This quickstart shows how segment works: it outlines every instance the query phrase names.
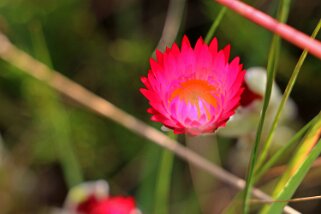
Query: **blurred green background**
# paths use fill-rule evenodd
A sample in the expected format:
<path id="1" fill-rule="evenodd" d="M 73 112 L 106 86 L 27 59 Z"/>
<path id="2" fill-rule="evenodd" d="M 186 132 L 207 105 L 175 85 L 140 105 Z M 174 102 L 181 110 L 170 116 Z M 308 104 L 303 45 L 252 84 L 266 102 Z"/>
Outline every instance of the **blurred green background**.
<path id="1" fill-rule="evenodd" d="M 110 184 L 112 194 L 135 195 L 138 204 L 143 213 L 151 213 L 160 152 L 162 149 L 109 120 L 100 117 L 83 108 L 12 66 L 1 60 L 0 62 L 0 213 L 48 213 L 51 206 L 61 207 L 69 187 L 86 180 L 106 179 Z M 9 37 L 13 44 L 112 103 L 159 129 L 161 125 L 150 122 L 146 111 L 148 103 L 138 90 L 141 86 L 140 77 L 147 74 L 150 58 L 161 37 L 169 1 L 133 0 L 0 0 L 0 30 Z M 245 68 L 256 66 L 266 66 L 268 52 L 272 34 L 232 12 L 228 11 L 216 33 L 221 48 L 230 43 L 232 47 L 232 56 L 240 56 Z M 292 97 L 298 105 L 300 120 L 306 122 L 321 110 L 321 61 L 311 56 L 306 61 L 293 92 Z M 215 213 L 210 209 L 206 210 L 202 209 L 192 186 L 188 165 L 179 159 L 175 159 L 172 181 L 171 196 L 171 213 Z M 204 37 L 221 7 L 212 1 L 187 0 L 185 6 L 183 16 L 177 39 L 179 42 L 184 34 L 188 35 L 193 45 L 199 36 Z M 321 16 L 321 2 L 313 0 L 297 0 L 292 2 L 288 24 L 310 35 Z M 277 78 L 278 82 L 283 89 L 302 51 L 287 42 L 283 42 Z M 253 0 L 248 2 L 266 13 L 274 15 L 278 1 L 260 0 Z M 220 154 L 223 164 L 228 155 L 228 148 L 234 146 L 233 141 L 229 141 L 227 146 L 221 143 Z M 318 202 L 310 202 L 301 209 L 314 209 Z M 319 180 L 315 186 L 321 186 Z"/>

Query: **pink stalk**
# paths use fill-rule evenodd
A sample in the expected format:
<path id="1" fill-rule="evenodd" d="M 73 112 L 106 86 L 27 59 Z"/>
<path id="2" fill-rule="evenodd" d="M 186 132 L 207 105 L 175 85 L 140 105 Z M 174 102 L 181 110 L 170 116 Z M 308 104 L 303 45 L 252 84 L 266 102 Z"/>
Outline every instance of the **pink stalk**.
<path id="1" fill-rule="evenodd" d="M 252 21 L 277 34 L 282 37 L 282 38 L 303 49 L 306 49 L 308 52 L 321 59 L 321 42 L 317 40 L 311 38 L 305 34 L 285 24 L 279 22 L 268 15 L 240 1 L 236 0 L 215 0 L 219 3 L 238 13 L 243 16 Z"/>

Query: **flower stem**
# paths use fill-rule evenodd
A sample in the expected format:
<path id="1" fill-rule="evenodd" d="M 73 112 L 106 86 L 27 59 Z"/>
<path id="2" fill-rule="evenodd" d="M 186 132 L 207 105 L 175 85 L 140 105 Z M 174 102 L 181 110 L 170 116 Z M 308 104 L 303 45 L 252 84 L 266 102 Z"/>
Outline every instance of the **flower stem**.
<path id="1" fill-rule="evenodd" d="M 163 150 L 162 153 L 159 170 L 158 174 L 158 178 L 156 186 L 155 197 L 155 199 L 154 214 L 165 214 L 169 213 L 168 200 L 169 199 L 170 183 L 174 158 L 174 156 L 173 152 L 167 150 Z M 176 136 L 172 131 L 168 134 L 173 140 L 174 138 L 175 140 Z"/>

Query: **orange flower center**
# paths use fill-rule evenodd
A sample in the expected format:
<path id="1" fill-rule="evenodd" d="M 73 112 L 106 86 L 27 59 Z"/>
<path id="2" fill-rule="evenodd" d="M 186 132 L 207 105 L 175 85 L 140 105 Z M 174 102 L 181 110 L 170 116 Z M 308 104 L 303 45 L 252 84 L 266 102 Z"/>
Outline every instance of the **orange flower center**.
<path id="1" fill-rule="evenodd" d="M 181 82 L 181 87 L 178 88 L 173 91 L 171 95 L 170 100 L 171 100 L 177 97 L 182 100 L 186 103 L 190 103 L 196 106 L 198 111 L 198 112 L 199 117 L 201 113 L 199 103 L 199 99 L 202 99 L 209 104 L 215 107 L 217 106 L 217 101 L 215 97 L 213 95 L 217 90 L 214 86 L 209 84 L 207 81 L 201 80 L 188 80 L 182 83 Z M 204 106 L 206 113 L 207 117 L 210 118 L 210 113 L 206 107 L 207 106 Z"/>

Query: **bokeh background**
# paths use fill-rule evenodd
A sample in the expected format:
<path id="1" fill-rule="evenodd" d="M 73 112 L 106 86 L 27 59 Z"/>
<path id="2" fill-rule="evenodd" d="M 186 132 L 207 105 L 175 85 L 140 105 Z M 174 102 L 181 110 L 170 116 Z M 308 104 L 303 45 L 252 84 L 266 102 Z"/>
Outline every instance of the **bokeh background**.
<path id="1" fill-rule="evenodd" d="M 146 214 L 152 213 L 155 188 L 159 160 L 162 149 L 109 120 L 98 116 L 52 90 L 44 84 L 36 80 L 0 59 L 0 213 L 49 213 L 51 207 L 62 207 L 68 188 L 82 181 L 105 179 L 109 182 L 112 194 L 134 195 L 141 210 Z M 100 96 L 155 127 L 160 128 L 160 124 L 151 122 L 146 111 L 148 103 L 139 92 L 141 75 L 146 75 L 151 57 L 161 38 L 168 8 L 169 1 L 131 0 L 0 0 L 0 29 L 16 46 Z M 256 66 L 266 66 L 272 34 L 266 30 L 248 21 L 235 13 L 228 10 L 215 34 L 221 48 L 228 44 L 232 44 L 232 56 L 240 56 L 245 68 Z M 231 188 L 222 189 L 219 183 L 211 196 L 211 203 L 204 204 L 194 191 L 189 165 L 177 158 L 174 165 L 170 198 L 172 213 L 219 213 L 236 192 Z M 298 107 L 299 117 L 294 125 L 298 127 L 316 115 L 321 110 L 321 60 L 308 56 L 293 92 L 292 97 Z M 188 35 L 193 45 L 200 36 L 205 36 L 221 7 L 212 1 L 180 0 L 171 0 L 177 2 L 178 7 L 183 7 L 182 19 L 177 38 L 179 42 L 184 34 Z M 321 2 L 313 0 L 297 0 L 292 2 L 288 24 L 310 35 L 321 16 Z M 301 52 L 297 47 L 283 41 L 276 80 L 283 90 Z M 238 168 L 237 161 L 232 168 L 227 162 L 235 145 L 235 139 L 219 138 L 218 151 L 212 152 L 226 169 Z M 296 195 L 321 195 L 320 169 L 316 168 L 309 181 L 304 183 Z M 278 0 L 253 0 L 246 2 L 275 17 Z M 309 213 L 320 210 L 321 204 L 317 201 L 293 205 Z"/>

